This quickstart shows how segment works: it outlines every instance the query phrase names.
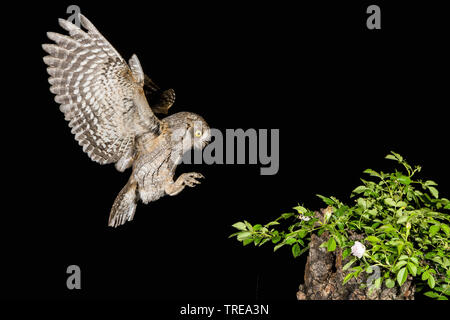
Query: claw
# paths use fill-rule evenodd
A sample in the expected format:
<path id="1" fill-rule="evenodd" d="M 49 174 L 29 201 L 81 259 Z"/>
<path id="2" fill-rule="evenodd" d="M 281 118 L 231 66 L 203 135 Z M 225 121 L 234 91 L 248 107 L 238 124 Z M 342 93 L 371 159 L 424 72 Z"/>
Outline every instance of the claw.
<path id="1" fill-rule="evenodd" d="M 184 179 L 184 184 L 190 187 L 194 187 L 196 185 L 202 183 L 196 179 L 204 178 L 204 176 L 202 174 L 194 172 L 190 172 L 192 173 L 186 173 Z"/>

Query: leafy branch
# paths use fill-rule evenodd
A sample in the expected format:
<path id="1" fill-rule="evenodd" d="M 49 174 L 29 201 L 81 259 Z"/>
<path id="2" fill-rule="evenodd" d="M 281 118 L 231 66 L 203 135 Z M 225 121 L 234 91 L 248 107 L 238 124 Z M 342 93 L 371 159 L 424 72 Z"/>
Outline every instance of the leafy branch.
<path id="1" fill-rule="evenodd" d="M 247 221 L 234 223 L 233 227 L 238 230 L 229 237 L 235 237 L 245 245 L 253 244 L 258 247 L 270 241 L 274 246 L 274 251 L 284 246 L 291 246 L 292 256 L 297 257 L 307 251 L 313 233 L 320 235 L 326 231 L 330 234 L 329 240 L 321 245 L 331 252 L 341 247 L 343 260 L 351 254 L 355 256 L 342 268 L 350 271 L 344 279 L 344 283 L 364 272 L 371 273 L 374 264 L 382 269 L 382 276 L 374 282 L 376 287 L 380 287 L 383 281 L 388 288 L 402 285 L 411 274 L 419 291 L 429 288 L 425 295 L 440 300 L 447 300 L 450 293 L 450 268 L 449 241 L 450 233 L 449 220 L 450 200 L 440 197 L 436 182 L 428 180 L 415 179 L 415 175 L 421 171 L 421 166 L 411 167 L 400 154 L 392 152 L 385 157 L 395 161 L 402 166 L 404 171 L 396 171 L 392 173 L 378 172 L 368 168 L 364 173 L 370 175 L 371 180 L 360 179 L 362 183 L 350 193 L 355 203 L 351 206 L 345 205 L 336 198 L 318 195 L 327 206 L 322 217 L 316 213 L 299 205 L 293 208 L 296 213 L 284 213 L 276 219 L 266 224 L 251 224 Z M 364 244 L 357 243 L 349 238 L 350 232 L 364 235 Z M 284 220 L 290 224 L 287 228 L 280 228 L 285 224 L 279 224 Z M 359 247 L 360 255 L 355 253 Z"/>

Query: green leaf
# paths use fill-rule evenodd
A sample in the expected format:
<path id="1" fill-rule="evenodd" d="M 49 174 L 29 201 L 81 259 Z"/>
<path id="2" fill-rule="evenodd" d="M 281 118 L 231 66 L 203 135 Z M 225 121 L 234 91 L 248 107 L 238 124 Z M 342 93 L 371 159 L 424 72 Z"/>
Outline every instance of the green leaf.
<path id="1" fill-rule="evenodd" d="M 354 273 L 350 273 L 346 275 L 343 281 L 343 284 L 346 284 L 354 275 Z"/>
<path id="2" fill-rule="evenodd" d="M 441 225 L 437 224 L 432 226 L 429 228 L 429 233 L 430 237 L 432 237 L 440 230 L 440 226 Z"/>
<path id="3" fill-rule="evenodd" d="M 328 205 L 334 205 L 335 203 L 332 199 L 325 197 L 321 195 L 317 194 L 316 196 L 322 199 L 322 201 Z"/>
<path id="4" fill-rule="evenodd" d="M 426 186 L 436 186 L 439 185 L 435 182 L 431 180 L 427 180 L 424 184 Z"/>
<path id="5" fill-rule="evenodd" d="M 417 268 L 416 265 L 410 262 L 408 262 L 407 265 L 408 271 L 414 276 L 416 276 L 417 272 Z"/>
<path id="6" fill-rule="evenodd" d="M 399 256 L 403 251 L 405 245 L 404 243 L 397 246 L 397 252 Z"/>
<path id="7" fill-rule="evenodd" d="M 280 216 L 284 219 L 287 219 L 295 215 L 293 214 L 295 213 L 284 213 Z"/>
<path id="8" fill-rule="evenodd" d="M 395 281 L 389 278 L 385 280 L 386 287 L 389 288 L 393 288 L 395 285 Z"/>
<path id="9" fill-rule="evenodd" d="M 261 224 L 257 224 L 253 226 L 253 230 L 256 231 L 260 230 L 262 227 L 262 225 Z"/>
<path id="10" fill-rule="evenodd" d="M 381 178 L 381 175 L 375 171 L 371 169 L 367 169 L 362 172 L 364 173 L 372 175 L 370 176 L 375 176 Z"/>
<path id="11" fill-rule="evenodd" d="M 419 265 L 419 262 L 417 258 L 415 257 L 410 257 L 410 261 L 412 261 L 415 265 Z"/>
<path id="12" fill-rule="evenodd" d="M 238 235 L 240 233 L 238 232 L 232 234 L 227 238 L 231 238 Z"/>
<path id="13" fill-rule="evenodd" d="M 408 215 L 403 215 L 405 216 L 400 217 L 397 221 L 398 224 L 405 223 L 407 221 L 408 217 Z"/>
<path id="14" fill-rule="evenodd" d="M 334 237 L 331 237 L 328 241 L 327 249 L 330 253 L 330 251 L 334 251 L 336 248 L 336 243 Z"/>
<path id="15" fill-rule="evenodd" d="M 383 225 L 378 228 L 378 230 L 384 231 L 386 233 L 395 233 L 397 231 L 392 225 L 388 224 L 387 225 Z"/>
<path id="16" fill-rule="evenodd" d="M 358 198 L 357 202 L 359 206 L 365 210 L 366 208 L 367 210 L 367 200 L 363 198 Z"/>
<path id="17" fill-rule="evenodd" d="M 281 236 L 279 235 L 277 235 L 272 238 L 272 243 L 274 243 L 274 244 L 279 242 L 281 240 Z"/>
<path id="18" fill-rule="evenodd" d="M 450 203 L 449 203 L 445 205 L 444 209 L 450 209 Z"/>
<path id="19" fill-rule="evenodd" d="M 308 211 L 304 208 L 305 207 L 299 206 L 292 208 L 298 211 L 298 213 L 304 214 Z"/>
<path id="20" fill-rule="evenodd" d="M 436 198 L 440 197 L 439 196 L 439 193 L 437 189 L 435 187 L 429 186 L 427 187 L 431 194 Z"/>
<path id="21" fill-rule="evenodd" d="M 447 225 L 443 223 L 440 226 L 441 230 L 442 230 L 447 234 L 445 235 L 450 236 L 450 227 Z"/>
<path id="22" fill-rule="evenodd" d="M 407 261 L 403 260 L 399 261 L 394 267 L 393 269 L 394 273 L 396 271 L 407 264 Z"/>
<path id="23" fill-rule="evenodd" d="M 403 201 L 400 201 L 396 203 L 396 206 L 399 207 L 406 207 L 407 205 L 407 203 Z"/>
<path id="24" fill-rule="evenodd" d="M 435 284 L 435 280 L 433 276 L 432 277 L 431 273 L 427 280 L 428 284 L 430 288 L 434 288 Z"/>
<path id="25" fill-rule="evenodd" d="M 298 232 L 298 237 L 300 238 L 304 238 L 308 233 L 308 231 L 306 230 L 302 230 Z"/>
<path id="26" fill-rule="evenodd" d="M 343 268 L 342 270 L 344 271 L 348 269 L 356 260 L 356 258 L 354 258 L 346 264 Z"/>
<path id="27" fill-rule="evenodd" d="M 233 223 L 232 227 L 236 228 L 236 229 L 244 231 L 248 229 L 247 228 L 245 224 L 246 223 L 240 222 L 238 222 L 234 224 Z"/>
<path id="28" fill-rule="evenodd" d="M 274 247 L 274 252 L 278 250 L 280 248 L 286 244 L 282 242 L 280 243 Z"/>
<path id="29" fill-rule="evenodd" d="M 291 238 L 287 238 L 285 241 L 286 244 L 289 245 L 293 244 L 294 243 L 298 241 L 294 238 L 292 236 Z"/>
<path id="30" fill-rule="evenodd" d="M 367 187 L 363 185 L 356 187 L 352 192 L 352 193 L 359 194 L 363 192 L 367 189 Z"/>
<path id="31" fill-rule="evenodd" d="M 245 246 L 253 242 L 254 239 L 252 238 L 248 238 L 243 240 L 243 245 Z"/>
<path id="32" fill-rule="evenodd" d="M 376 279 L 374 284 L 375 288 L 379 289 L 381 287 L 382 281 L 383 280 L 382 277 L 380 277 Z"/>
<path id="33" fill-rule="evenodd" d="M 407 268 L 405 267 L 404 267 L 400 269 L 397 274 L 397 281 L 400 286 L 403 285 L 407 278 L 408 272 Z"/>
<path id="34" fill-rule="evenodd" d="M 299 245 L 298 244 L 294 244 L 296 245 L 292 246 L 292 253 L 294 257 L 298 257 L 300 255 L 301 249 Z"/>
<path id="35" fill-rule="evenodd" d="M 248 222 L 244 220 L 244 222 L 247 228 L 247 230 L 252 231 L 253 231 L 253 229 L 252 225 Z"/>
<path id="36" fill-rule="evenodd" d="M 364 239 L 372 243 L 377 243 L 381 241 L 380 239 L 375 236 L 369 236 Z"/>
<path id="37" fill-rule="evenodd" d="M 431 259 L 430 260 L 437 254 L 434 252 L 429 252 L 425 254 L 425 258 L 427 259 Z"/>
<path id="38" fill-rule="evenodd" d="M 240 241 L 244 240 L 251 236 L 251 232 L 246 231 L 242 231 L 244 232 L 240 232 L 237 236 L 237 239 Z"/>
<path id="39" fill-rule="evenodd" d="M 393 154 L 399 161 L 403 161 L 403 157 L 399 154 L 392 151 L 391 150 L 391 154 Z"/>
<path id="40" fill-rule="evenodd" d="M 395 207 L 396 206 L 396 202 L 391 198 L 385 198 L 384 201 L 386 205 L 387 203 L 387 205 Z"/>
<path id="41" fill-rule="evenodd" d="M 411 183 L 411 179 L 407 176 L 402 175 L 397 178 L 399 182 L 405 185 L 409 185 Z"/>
<path id="42" fill-rule="evenodd" d="M 428 271 L 424 271 L 422 274 L 422 280 L 424 280 L 424 281 L 428 279 L 430 277 L 430 273 Z"/>
<path id="43" fill-rule="evenodd" d="M 344 259 L 350 254 L 351 250 L 352 249 L 348 248 L 344 250 L 342 254 L 342 259 Z"/>
<path id="44" fill-rule="evenodd" d="M 264 226 L 267 227 L 274 225 L 279 225 L 280 223 L 276 221 L 273 221 L 268 223 Z"/>
<path id="45" fill-rule="evenodd" d="M 438 293 L 431 291 L 427 291 L 429 292 L 424 293 L 424 295 L 429 297 L 432 298 L 436 298 L 440 295 Z"/>
<path id="46" fill-rule="evenodd" d="M 398 159 L 394 156 L 390 154 L 386 155 L 385 159 L 388 159 L 397 161 Z"/>
<path id="47" fill-rule="evenodd" d="M 301 255 L 309 249 L 309 245 L 305 247 L 300 250 L 299 255 L 300 256 Z"/>

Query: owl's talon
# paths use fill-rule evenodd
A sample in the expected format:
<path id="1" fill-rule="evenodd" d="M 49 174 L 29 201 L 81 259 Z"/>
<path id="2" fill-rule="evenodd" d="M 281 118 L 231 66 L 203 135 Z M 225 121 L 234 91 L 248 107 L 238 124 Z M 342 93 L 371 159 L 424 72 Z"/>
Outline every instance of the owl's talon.
<path id="1" fill-rule="evenodd" d="M 196 179 L 204 178 L 204 176 L 202 174 L 194 172 L 190 172 L 192 173 L 186 173 L 182 175 L 184 184 L 190 187 L 194 187 L 196 185 L 202 183 Z"/>

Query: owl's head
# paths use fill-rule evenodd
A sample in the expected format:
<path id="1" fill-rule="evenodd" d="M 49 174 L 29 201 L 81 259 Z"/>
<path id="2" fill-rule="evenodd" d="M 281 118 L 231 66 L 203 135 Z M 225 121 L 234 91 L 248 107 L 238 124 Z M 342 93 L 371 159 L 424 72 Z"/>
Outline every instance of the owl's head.
<path id="1" fill-rule="evenodd" d="M 209 127 L 205 120 L 200 116 L 194 113 L 186 112 L 179 112 L 163 119 L 163 120 L 171 130 L 172 134 L 172 141 L 176 143 L 183 143 L 183 148 L 185 152 L 193 147 L 197 149 L 203 149 L 209 142 L 211 138 L 211 132 Z"/>

